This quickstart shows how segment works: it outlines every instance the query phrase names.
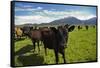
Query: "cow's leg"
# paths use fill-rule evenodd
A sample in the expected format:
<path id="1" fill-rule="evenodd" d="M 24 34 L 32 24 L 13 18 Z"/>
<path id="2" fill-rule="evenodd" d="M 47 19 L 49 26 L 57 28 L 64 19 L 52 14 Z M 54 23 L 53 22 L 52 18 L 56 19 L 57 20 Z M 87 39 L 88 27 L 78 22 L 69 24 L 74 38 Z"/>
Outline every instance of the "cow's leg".
<path id="1" fill-rule="evenodd" d="M 55 49 L 54 51 L 55 53 L 56 64 L 58 64 L 59 59 L 58 56 L 58 50 Z"/>
<path id="2" fill-rule="evenodd" d="M 19 36 L 20 38 L 21 40 L 21 36 Z"/>
<path id="3" fill-rule="evenodd" d="M 43 43 L 44 42 L 40 41 L 40 45 L 43 45 Z"/>
<path id="4" fill-rule="evenodd" d="M 66 41 L 65 44 L 65 48 L 69 47 L 68 46 L 67 42 L 68 44 L 68 35 L 65 40 Z"/>
<path id="5" fill-rule="evenodd" d="M 40 45 L 42 45 L 40 40 L 39 44 L 40 42 Z"/>
<path id="6" fill-rule="evenodd" d="M 26 40 L 28 38 L 26 34 L 25 36 Z"/>
<path id="7" fill-rule="evenodd" d="M 18 34 L 16 37 L 17 41 L 18 39 Z"/>
<path id="8" fill-rule="evenodd" d="M 62 48 L 61 52 L 64 62 L 65 63 L 66 63 L 65 56 L 65 50 L 63 49 Z"/>
<path id="9" fill-rule="evenodd" d="M 18 37 L 19 41 L 21 39 L 19 35 Z"/>
<path id="10" fill-rule="evenodd" d="M 45 55 L 47 55 L 47 50 L 46 46 L 44 46 L 45 50 Z"/>
<path id="11" fill-rule="evenodd" d="M 37 41 L 38 47 L 38 52 L 40 52 L 39 41 Z"/>
<path id="12" fill-rule="evenodd" d="M 62 53 L 63 57 L 64 63 L 66 63 L 65 56 L 65 52 Z"/>
<path id="13" fill-rule="evenodd" d="M 34 53 L 35 51 L 35 41 L 33 41 Z"/>

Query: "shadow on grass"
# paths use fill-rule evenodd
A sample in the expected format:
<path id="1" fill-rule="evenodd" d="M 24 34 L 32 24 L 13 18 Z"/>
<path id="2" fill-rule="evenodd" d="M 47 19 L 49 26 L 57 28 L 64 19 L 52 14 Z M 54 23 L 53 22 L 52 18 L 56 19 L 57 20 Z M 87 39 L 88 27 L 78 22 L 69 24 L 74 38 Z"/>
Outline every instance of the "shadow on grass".
<path id="1" fill-rule="evenodd" d="M 15 55 L 21 55 L 31 51 L 33 49 L 33 45 L 26 45 L 26 46 L 22 48 L 16 52 L 15 51 Z"/>
<path id="2" fill-rule="evenodd" d="M 22 63 L 23 66 L 33 66 L 31 65 L 35 66 L 38 65 L 42 65 L 44 61 L 44 58 L 43 57 L 38 55 L 39 54 L 31 54 L 33 55 L 25 56 L 20 56 L 18 57 L 18 61 Z"/>
<path id="3" fill-rule="evenodd" d="M 25 40 L 25 38 L 17 38 L 13 41 L 17 42 L 20 41 Z"/>

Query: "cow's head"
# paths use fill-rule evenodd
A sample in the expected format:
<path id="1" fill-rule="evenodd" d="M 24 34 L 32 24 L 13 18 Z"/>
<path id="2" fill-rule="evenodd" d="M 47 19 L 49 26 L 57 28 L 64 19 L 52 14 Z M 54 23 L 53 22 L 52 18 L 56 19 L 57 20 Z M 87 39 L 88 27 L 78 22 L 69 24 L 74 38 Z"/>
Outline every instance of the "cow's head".
<path id="1" fill-rule="evenodd" d="M 69 31 L 67 32 L 72 32 L 74 30 L 75 26 L 73 25 L 71 26 L 67 24 L 63 27 L 67 28 L 65 29 Z"/>

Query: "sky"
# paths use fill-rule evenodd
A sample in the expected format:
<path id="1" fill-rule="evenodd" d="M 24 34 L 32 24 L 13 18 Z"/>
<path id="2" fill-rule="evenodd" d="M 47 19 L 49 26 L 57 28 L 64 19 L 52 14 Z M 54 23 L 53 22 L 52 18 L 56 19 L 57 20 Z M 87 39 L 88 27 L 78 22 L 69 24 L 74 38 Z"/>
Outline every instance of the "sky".
<path id="1" fill-rule="evenodd" d="M 96 17 L 96 7 L 86 6 L 71 5 L 67 5 L 66 3 L 66 5 L 54 4 L 49 4 L 37 3 L 19 2 L 15 2 L 15 10 L 14 8 L 15 14 L 15 25 L 28 24 L 28 23 L 37 24 L 44 23 L 48 23 L 55 20 L 69 17 L 75 17 L 81 20 L 86 20 L 91 18 Z"/>

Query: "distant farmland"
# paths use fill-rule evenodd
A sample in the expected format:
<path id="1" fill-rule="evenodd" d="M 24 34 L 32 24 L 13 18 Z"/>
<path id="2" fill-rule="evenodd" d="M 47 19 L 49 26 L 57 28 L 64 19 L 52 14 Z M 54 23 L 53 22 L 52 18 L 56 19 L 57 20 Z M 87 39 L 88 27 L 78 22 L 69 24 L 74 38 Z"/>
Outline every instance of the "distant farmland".
<path id="1" fill-rule="evenodd" d="M 96 51 L 97 45 L 96 40 L 97 42 L 96 33 L 96 27 L 94 28 L 90 26 L 89 25 L 89 29 L 87 31 L 83 25 L 83 28 L 80 30 L 79 31 L 76 27 L 74 31 L 69 33 L 68 47 L 65 50 L 65 56 L 68 64 L 69 63 L 85 62 L 93 62 L 97 61 L 97 55 Z M 42 45 L 40 42 L 40 53 L 38 52 L 38 48 L 36 48 L 36 52 L 33 52 L 33 45 L 30 39 L 28 38 L 24 38 L 23 36 L 22 40 L 18 41 L 15 41 L 15 46 L 14 44 L 15 50 L 14 49 L 15 53 L 15 66 L 22 66 L 33 65 L 48 64 L 55 64 L 55 56 L 53 50 L 48 49 L 47 52 L 47 56 L 45 56 L 44 49 L 43 43 Z M 59 58 L 60 58 L 59 63 L 63 63 L 63 60 L 61 55 L 59 54 L 60 55 Z"/>

